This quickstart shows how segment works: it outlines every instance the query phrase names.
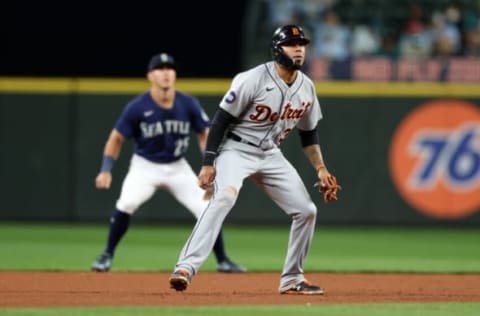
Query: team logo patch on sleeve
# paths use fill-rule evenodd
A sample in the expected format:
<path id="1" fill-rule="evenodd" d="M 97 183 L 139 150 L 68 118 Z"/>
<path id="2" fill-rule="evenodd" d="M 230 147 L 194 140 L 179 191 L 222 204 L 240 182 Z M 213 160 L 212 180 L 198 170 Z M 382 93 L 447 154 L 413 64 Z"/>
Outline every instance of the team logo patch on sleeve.
<path id="1" fill-rule="evenodd" d="M 225 100 L 225 102 L 230 104 L 234 102 L 236 99 L 236 95 L 234 91 L 230 91 L 227 95 L 224 100 Z"/>

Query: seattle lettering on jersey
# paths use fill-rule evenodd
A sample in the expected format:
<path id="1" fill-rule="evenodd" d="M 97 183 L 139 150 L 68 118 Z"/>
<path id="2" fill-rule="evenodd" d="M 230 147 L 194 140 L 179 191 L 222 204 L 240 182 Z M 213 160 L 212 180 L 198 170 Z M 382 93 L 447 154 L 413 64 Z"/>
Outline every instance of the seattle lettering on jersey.
<path id="1" fill-rule="evenodd" d="M 281 120 L 298 119 L 304 116 L 307 110 L 312 106 L 312 102 L 307 102 L 303 101 L 300 108 L 294 108 L 292 104 L 289 102 L 284 106 L 284 110 L 281 114 L 278 112 L 272 111 L 272 108 L 269 106 L 260 104 L 255 106 L 256 112 L 249 115 L 249 117 L 252 121 L 263 122 L 267 120 L 273 122 L 279 119 Z"/>
<path id="2" fill-rule="evenodd" d="M 166 120 L 162 122 L 149 123 L 143 122 L 140 123 L 140 127 L 144 138 L 149 138 L 154 137 L 158 135 L 162 135 L 165 133 L 172 133 L 184 135 L 190 135 L 190 122 L 185 121 L 173 120 Z"/>

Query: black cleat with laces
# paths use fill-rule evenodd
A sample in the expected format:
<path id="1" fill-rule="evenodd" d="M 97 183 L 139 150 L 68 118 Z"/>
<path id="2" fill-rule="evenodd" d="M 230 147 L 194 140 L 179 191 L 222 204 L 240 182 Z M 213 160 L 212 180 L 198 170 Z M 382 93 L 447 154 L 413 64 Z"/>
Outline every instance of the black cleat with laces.
<path id="1" fill-rule="evenodd" d="M 312 284 L 306 280 L 305 280 L 286 290 L 280 292 L 280 294 L 299 295 L 322 295 L 324 294 L 324 290 L 318 286 Z"/>

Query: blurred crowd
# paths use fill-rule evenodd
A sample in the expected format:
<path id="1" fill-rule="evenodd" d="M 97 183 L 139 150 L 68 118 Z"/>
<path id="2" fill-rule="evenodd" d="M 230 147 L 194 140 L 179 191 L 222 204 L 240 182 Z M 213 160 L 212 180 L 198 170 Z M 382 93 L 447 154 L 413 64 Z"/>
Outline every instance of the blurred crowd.
<path id="1" fill-rule="evenodd" d="M 386 0 L 265 0 L 269 24 L 273 30 L 276 26 L 290 23 L 302 25 L 313 40 L 310 49 L 310 58 L 323 58 L 340 61 L 358 57 L 373 56 L 382 56 L 394 59 L 401 58 L 420 59 L 457 56 L 480 58 L 480 0 L 457 1 L 425 0 L 410 1 Z"/>

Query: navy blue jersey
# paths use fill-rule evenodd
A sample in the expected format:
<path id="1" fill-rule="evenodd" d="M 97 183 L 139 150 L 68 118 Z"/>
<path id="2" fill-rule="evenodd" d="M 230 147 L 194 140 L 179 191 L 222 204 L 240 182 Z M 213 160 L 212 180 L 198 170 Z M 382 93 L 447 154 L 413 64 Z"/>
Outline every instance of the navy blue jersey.
<path id="1" fill-rule="evenodd" d="M 130 101 L 125 107 L 115 126 L 116 130 L 122 134 L 126 139 L 133 138 L 135 142 L 134 152 L 139 155 L 153 162 L 165 163 L 177 160 L 184 156 L 188 148 L 191 131 L 199 133 L 209 126 L 210 122 L 208 117 L 195 97 L 176 91 L 172 109 L 164 109 L 157 105 L 148 91 L 139 95 Z"/>

